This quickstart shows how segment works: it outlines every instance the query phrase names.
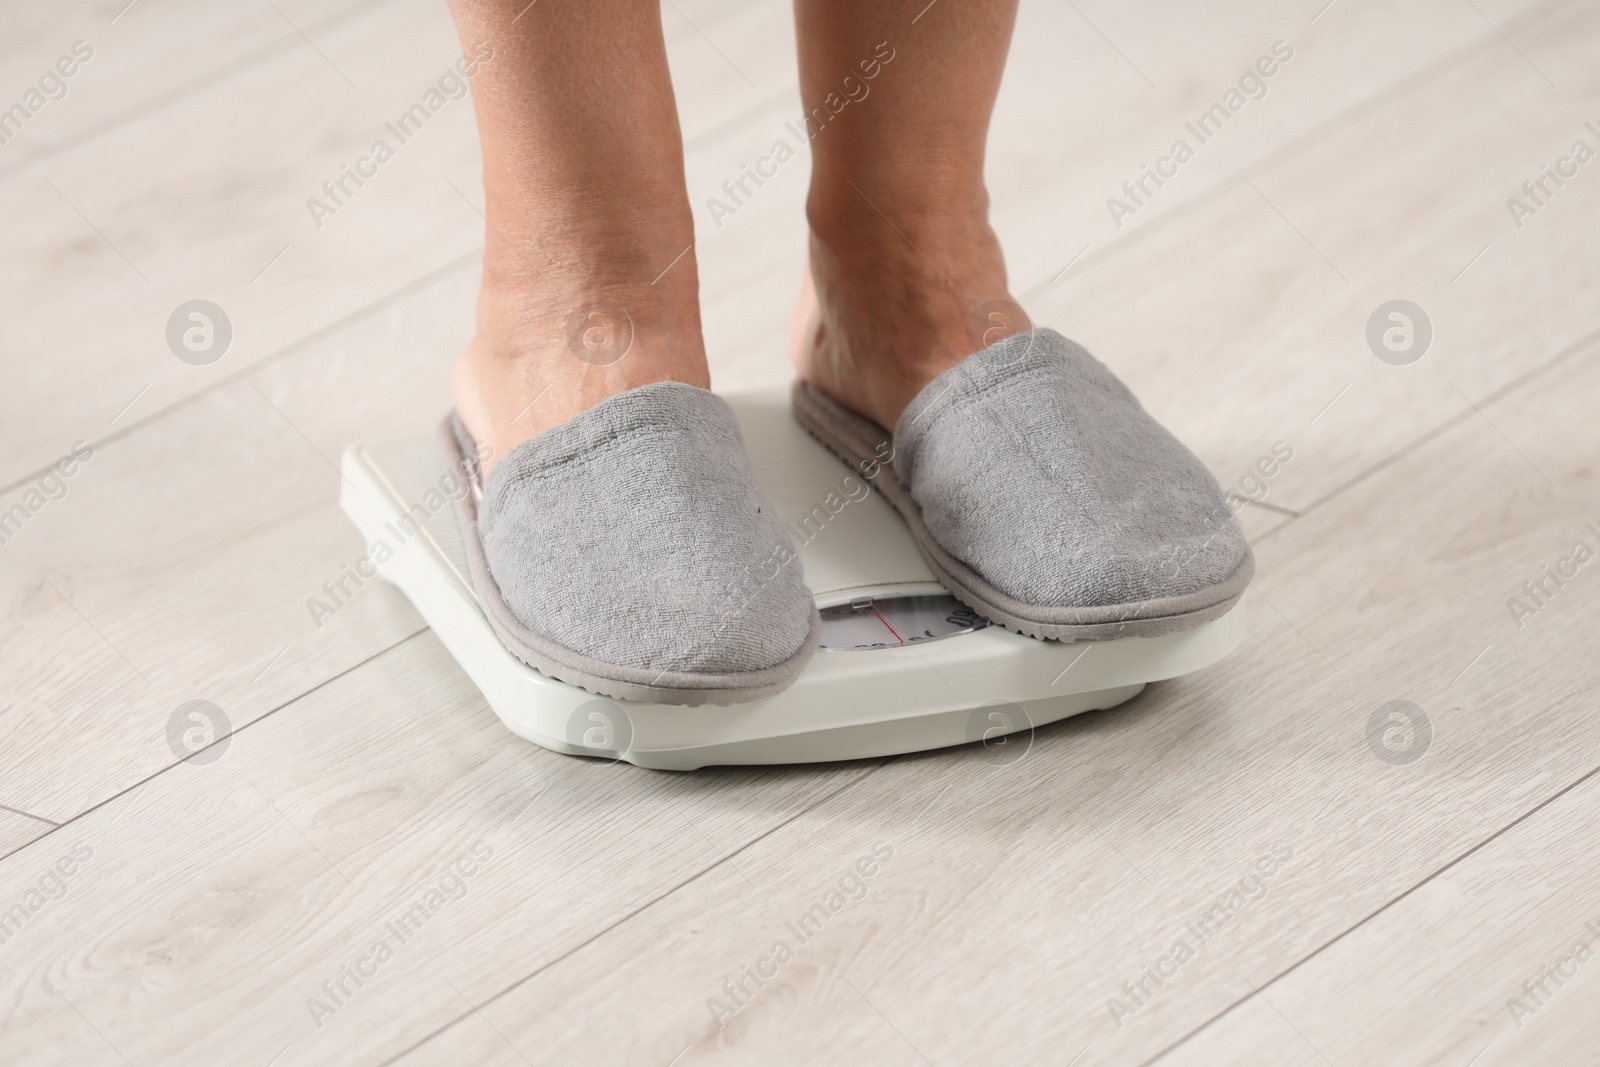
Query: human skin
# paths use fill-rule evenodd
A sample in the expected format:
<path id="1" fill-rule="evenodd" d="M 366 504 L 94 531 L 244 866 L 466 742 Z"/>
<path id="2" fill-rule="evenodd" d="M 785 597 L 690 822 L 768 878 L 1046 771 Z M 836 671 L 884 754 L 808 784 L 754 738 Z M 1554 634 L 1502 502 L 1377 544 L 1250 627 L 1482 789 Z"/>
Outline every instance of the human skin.
<path id="1" fill-rule="evenodd" d="M 515 446 L 623 391 L 663 380 L 710 388 L 700 322 L 693 221 L 684 175 L 681 134 L 667 66 L 658 0 L 538 0 L 450 0 L 464 53 L 487 41 L 495 51 L 472 80 L 482 157 L 487 228 L 474 334 L 456 362 L 453 387 L 457 412 L 487 454 L 484 475 Z M 798 375 L 888 428 L 931 378 L 1025 323 L 1007 289 L 1003 255 L 987 219 L 988 197 L 983 180 L 984 145 L 1016 13 L 1016 0 L 945 1 L 923 10 L 924 0 L 795 0 L 802 102 L 809 112 L 887 46 L 894 54 L 870 82 L 870 94 L 837 114 L 811 143 L 809 268 L 791 327 L 791 357 Z"/>
<path id="2" fill-rule="evenodd" d="M 1028 325 L 1007 286 L 1003 253 L 987 218 L 989 200 L 983 177 L 985 142 L 1016 14 L 1015 0 L 942 3 L 923 9 L 927 0 L 795 0 L 802 96 L 807 111 L 839 88 L 841 78 L 884 41 L 895 53 L 860 104 L 848 106 L 812 142 L 813 168 L 806 208 L 810 227 L 809 268 L 791 330 L 791 356 L 799 376 L 888 429 L 925 384 L 972 353 Z"/>

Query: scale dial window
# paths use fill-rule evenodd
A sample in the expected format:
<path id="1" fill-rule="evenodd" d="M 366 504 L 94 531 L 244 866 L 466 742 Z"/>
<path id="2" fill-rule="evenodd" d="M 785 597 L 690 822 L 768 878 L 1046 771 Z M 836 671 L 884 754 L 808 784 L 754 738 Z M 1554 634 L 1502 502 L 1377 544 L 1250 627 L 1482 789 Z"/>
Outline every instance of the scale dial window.
<path id="1" fill-rule="evenodd" d="M 825 651 L 861 651 L 904 647 L 973 632 L 989 625 L 987 621 L 949 594 L 863 597 L 850 602 L 821 609 L 822 631 L 821 648 Z"/>

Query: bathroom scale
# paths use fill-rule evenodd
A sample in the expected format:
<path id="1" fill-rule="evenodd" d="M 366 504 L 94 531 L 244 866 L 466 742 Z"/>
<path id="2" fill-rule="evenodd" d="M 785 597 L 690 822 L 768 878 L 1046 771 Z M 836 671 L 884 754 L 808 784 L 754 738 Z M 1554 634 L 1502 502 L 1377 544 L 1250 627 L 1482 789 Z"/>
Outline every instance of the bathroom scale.
<path id="1" fill-rule="evenodd" d="M 507 651 L 478 605 L 452 499 L 462 484 L 450 469 L 436 432 L 349 446 L 343 457 L 341 506 L 361 532 L 380 576 L 400 587 L 512 733 L 555 751 L 622 761 L 653 769 L 688 770 L 708 765 L 782 764 L 848 760 L 975 743 L 992 759 L 1014 760 L 1026 752 L 1034 728 L 1084 712 L 1113 707 L 1137 695 L 1146 684 L 1199 670 L 1227 656 L 1243 639 L 1243 602 L 1222 617 L 1176 634 L 1069 643 L 1036 640 L 988 623 L 941 587 L 923 561 L 901 518 L 863 473 L 848 467 L 805 432 L 790 414 L 788 389 L 725 397 L 737 416 L 759 485 L 788 527 L 822 618 L 821 646 L 799 678 L 784 692 L 740 705 L 691 707 L 605 698 L 545 676 Z"/>

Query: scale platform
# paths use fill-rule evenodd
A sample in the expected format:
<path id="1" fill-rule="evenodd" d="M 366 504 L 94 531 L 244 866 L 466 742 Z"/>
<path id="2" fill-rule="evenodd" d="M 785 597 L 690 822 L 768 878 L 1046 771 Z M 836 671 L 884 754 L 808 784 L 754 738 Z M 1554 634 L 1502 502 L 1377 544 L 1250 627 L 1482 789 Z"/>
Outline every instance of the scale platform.
<path id="1" fill-rule="evenodd" d="M 380 574 L 403 591 L 513 733 L 555 751 L 625 761 L 653 769 L 688 770 L 710 765 L 790 764 L 867 758 L 981 741 L 988 758 L 1013 760 L 1025 752 L 1034 728 L 1083 712 L 1113 707 L 1137 695 L 1147 683 L 1196 671 L 1225 657 L 1241 642 L 1245 626 L 1242 603 L 1222 617 L 1177 634 L 1075 643 L 1039 641 L 987 623 L 949 595 L 928 571 L 898 514 L 859 472 L 853 472 L 807 434 L 790 415 L 787 389 L 727 397 L 738 418 L 759 484 L 787 525 L 823 619 L 822 647 L 790 689 L 743 705 L 692 707 L 607 699 L 550 678 L 519 661 L 500 641 L 477 603 L 451 493 L 456 486 L 436 434 L 353 445 L 344 452 L 341 506 L 361 531 Z"/>

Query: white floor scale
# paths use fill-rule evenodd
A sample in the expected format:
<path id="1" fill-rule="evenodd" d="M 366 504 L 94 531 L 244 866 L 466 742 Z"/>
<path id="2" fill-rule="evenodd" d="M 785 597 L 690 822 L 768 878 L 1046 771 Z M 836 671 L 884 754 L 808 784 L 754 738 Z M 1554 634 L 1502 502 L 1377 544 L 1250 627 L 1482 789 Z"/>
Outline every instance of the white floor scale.
<path id="1" fill-rule="evenodd" d="M 342 507 L 364 535 L 380 573 L 405 593 L 513 733 L 558 752 L 623 760 L 648 768 L 682 770 L 722 764 L 776 764 L 847 760 L 979 742 L 991 757 L 1014 758 L 1027 748 L 1034 728 L 1083 712 L 1115 706 L 1137 695 L 1146 684 L 1196 671 L 1220 660 L 1236 647 L 1245 632 L 1242 604 L 1221 618 L 1175 635 L 1065 644 L 1035 640 L 986 623 L 938 586 L 894 509 L 863 479 L 806 434 L 790 415 L 786 390 L 731 397 L 759 483 L 790 529 L 823 619 L 822 647 L 796 682 L 782 694 L 740 705 L 688 707 L 606 699 L 547 677 L 522 663 L 503 646 L 477 604 L 452 503 L 447 467 L 435 433 L 350 446 L 343 458 Z"/>

